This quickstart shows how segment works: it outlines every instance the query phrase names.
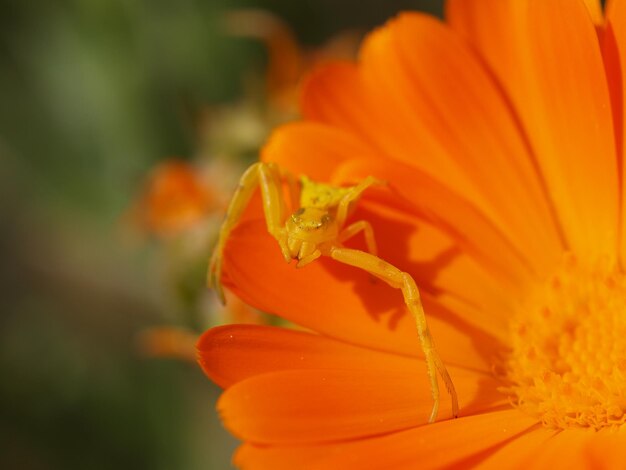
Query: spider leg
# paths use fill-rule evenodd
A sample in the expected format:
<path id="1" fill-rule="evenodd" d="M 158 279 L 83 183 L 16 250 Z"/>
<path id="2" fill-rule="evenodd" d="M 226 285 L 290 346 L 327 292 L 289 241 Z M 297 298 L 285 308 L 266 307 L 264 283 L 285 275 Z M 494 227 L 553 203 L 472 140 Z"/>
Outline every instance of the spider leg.
<path id="1" fill-rule="evenodd" d="M 342 198 L 337 207 L 336 219 L 339 227 L 343 226 L 348 215 L 348 211 L 350 207 L 350 203 L 357 200 L 366 189 L 374 185 L 382 185 L 386 183 L 371 176 L 368 176 L 357 185 L 355 186 Z"/>
<path id="2" fill-rule="evenodd" d="M 279 245 L 286 262 L 290 262 L 291 258 L 287 242 L 287 233 L 284 227 L 285 215 L 286 211 L 280 170 L 277 164 L 273 163 L 259 163 L 259 180 L 267 228 L 269 233 L 276 239 Z"/>
<path id="3" fill-rule="evenodd" d="M 452 401 L 452 411 L 455 418 L 458 414 L 458 400 L 454 386 L 447 370 L 436 349 L 428 328 L 418 289 L 412 277 L 407 273 L 401 271 L 389 263 L 371 254 L 358 250 L 343 248 L 331 247 L 328 254 L 335 260 L 364 270 L 387 282 L 390 286 L 401 290 L 404 298 L 405 303 L 416 324 L 426 362 L 434 404 L 429 419 L 432 424 L 436 418 L 439 406 L 439 387 L 437 376 L 437 371 L 444 382 Z"/>
<path id="4" fill-rule="evenodd" d="M 366 221 L 362 220 L 354 223 L 345 228 L 339 235 L 338 239 L 341 244 L 346 240 L 354 236 L 363 230 L 364 234 L 368 252 L 373 255 L 377 255 L 377 248 L 374 235 L 373 230 L 370 223 Z"/>
<path id="5" fill-rule="evenodd" d="M 258 162 L 249 167 L 241 177 L 237 188 L 228 208 L 224 221 L 220 229 L 217 245 L 214 250 L 209 264 L 208 277 L 208 285 L 216 290 L 221 301 L 225 304 L 225 300 L 221 283 L 223 252 L 227 241 L 232 231 L 240 219 L 257 187 L 260 186 L 265 217 L 268 231 L 278 242 L 286 260 L 291 261 L 287 244 L 287 235 L 285 230 L 282 226 L 284 219 L 285 208 L 279 171 L 276 164 Z"/>
<path id="6" fill-rule="evenodd" d="M 301 268 L 315 260 L 321 256 L 321 251 L 318 249 L 309 255 L 299 259 L 296 266 L 297 268 Z"/>
<path id="7" fill-rule="evenodd" d="M 287 170 L 283 168 L 279 168 L 280 176 L 282 180 L 286 181 L 288 189 L 290 199 L 290 208 L 291 212 L 295 212 L 300 205 L 300 190 L 296 179 L 292 173 Z"/>

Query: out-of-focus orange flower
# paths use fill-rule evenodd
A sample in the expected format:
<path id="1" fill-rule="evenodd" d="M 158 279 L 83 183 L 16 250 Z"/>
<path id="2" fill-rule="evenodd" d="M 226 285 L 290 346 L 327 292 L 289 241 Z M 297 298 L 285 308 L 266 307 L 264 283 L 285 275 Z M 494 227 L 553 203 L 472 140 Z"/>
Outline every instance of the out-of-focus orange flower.
<path id="1" fill-rule="evenodd" d="M 320 64 L 335 59 L 353 59 L 356 54 L 360 34 L 353 31 L 345 31 L 332 38 L 320 47 L 312 48 L 304 48 L 298 42 L 293 32 L 286 23 L 279 18 L 264 10 L 244 9 L 231 11 L 226 17 L 227 30 L 234 35 L 259 39 L 266 45 L 268 56 L 268 63 L 266 73 L 266 96 L 271 112 L 277 120 L 287 120 L 297 115 L 301 80 L 304 74 Z"/>
<path id="2" fill-rule="evenodd" d="M 181 161 L 170 160 L 162 163 L 153 169 L 142 194 L 137 202 L 133 213 L 140 225 L 150 232 L 163 236 L 175 235 L 191 227 L 206 218 L 210 211 L 218 209 L 218 200 L 207 182 L 196 168 Z"/>
<path id="3" fill-rule="evenodd" d="M 396 196 L 366 195 L 354 217 L 372 222 L 381 257 L 413 275 L 420 286 L 433 337 L 455 383 L 461 407 L 459 419 L 444 419 L 427 426 L 431 398 L 416 332 L 396 292 L 362 272 L 322 259 L 299 271 L 284 263 L 256 205 L 233 233 L 224 255 L 225 280 L 246 302 L 308 328 L 311 333 L 258 326 L 226 326 L 207 331 L 197 345 L 205 373 L 226 390 L 217 405 L 226 426 L 244 442 L 234 462 L 243 469 L 610 468 L 626 461 L 626 294 L 623 165 L 626 52 L 626 0 L 609 0 L 605 18 L 596 0 L 450 0 L 447 6 L 447 25 L 422 14 L 404 14 L 368 36 L 361 50 L 359 63 L 338 63 L 320 69 L 310 77 L 301 99 L 305 121 L 281 127 L 270 140 L 261 156 L 294 172 L 334 184 L 351 183 L 369 174 L 388 180 Z"/>
<path id="4" fill-rule="evenodd" d="M 191 329 L 168 325 L 163 325 L 144 329 L 137 336 L 137 345 L 140 353 L 146 357 L 161 358 L 173 358 L 191 361 L 195 361 L 197 357 L 196 344 L 200 335 Z M 266 324 L 269 319 L 262 313 L 247 304 L 230 292 L 226 291 L 225 295 L 227 303 L 222 306 L 215 297 L 209 307 L 212 313 L 210 321 L 214 324 Z"/>
<path id="5" fill-rule="evenodd" d="M 220 304 L 214 295 L 204 289 L 205 256 L 219 228 L 223 209 L 232 185 L 233 173 L 239 169 L 238 165 L 222 159 L 216 159 L 204 165 L 193 165 L 180 161 L 170 160 L 160 164 L 153 170 L 140 197 L 131 211 L 132 218 L 143 230 L 172 242 L 161 247 L 165 254 L 166 283 L 173 295 L 180 298 L 181 308 L 194 311 L 196 323 L 200 322 L 204 327 L 230 323 L 265 323 L 267 318 L 235 296 L 228 294 L 229 301 L 226 306 Z M 141 350 L 146 356 L 161 357 L 172 357 L 195 360 L 195 349 L 188 347 L 196 342 L 197 336 L 173 326 L 165 325 L 140 332 L 138 342 Z"/>
<path id="6" fill-rule="evenodd" d="M 137 338 L 137 344 L 140 351 L 144 356 L 151 357 L 173 358 L 191 361 L 196 360 L 196 351 L 195 346 L 198 336 L 191 331 L 185 329 L 169 326 L 161 326 L 142 330 Z"/>

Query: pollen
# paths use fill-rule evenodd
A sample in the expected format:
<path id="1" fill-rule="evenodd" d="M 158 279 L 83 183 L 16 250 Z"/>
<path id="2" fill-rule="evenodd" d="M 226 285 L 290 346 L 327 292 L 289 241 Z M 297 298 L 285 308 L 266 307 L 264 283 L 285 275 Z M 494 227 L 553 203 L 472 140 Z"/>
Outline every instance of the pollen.
<path id="1" fill-rule="evenodd" d="M 626 422 L 626 274 L 614 263 L 604 259 L 590 267 L 582 265 L 573 255 L 568 255 L 558 272 L 530 296 L 512 324 L 511 333 L 511 351 L 506 362 L 506 377 L 510 384 L 505 390 L 517 408 L 540 419 L 547 428 L 564 429 L 573 427 L 598 429 L 617 426 Z"/>

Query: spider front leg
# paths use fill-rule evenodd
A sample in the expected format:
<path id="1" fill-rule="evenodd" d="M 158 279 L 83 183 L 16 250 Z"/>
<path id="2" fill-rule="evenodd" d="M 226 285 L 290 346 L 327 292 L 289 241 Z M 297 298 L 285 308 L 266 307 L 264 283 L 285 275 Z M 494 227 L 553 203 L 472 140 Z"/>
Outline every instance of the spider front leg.
<path id="1" fill-rule="evenodd" d="M 366 221 L 362 220 L 354 223 L 345 228 L 339 235 L 338 239 L 340 243 L 342 243 L 362 231 L 363 231 L 367 248 L 369 253 L 373 255 L 377 255 L 377 248 L 372 227 L 370 223 Z"/>
<path id="2" fill-rule="evenodd" d="M 336 219 L 339 227 L 342 227 L 348 215 L 348 211 L 352 202 L 356 201 L 367 188 L 374 185 L 384 185 L 386 183 L 371 176 L 368 176 L 357 185 L 355 186 L 342 198 L 337 207 Z"/>
<path id="3" fill-rule="evenodd" d="M 337 239 L 340 244 L 351 238 L 363 230 L 367 247 L 369 253 L 376 255 L 377 251 L 373 230 L 369 222 L 363 220 L 354 223 L 347 227 L 339 234 Z M 311 254 L 299 260 L 296 266 L 297 268 L 301 268 L 305 266 L 318 258 L 322 255 L 322 251 L 319 249 L 315 249 Z M 330 243 L 334 246 L 334 242 Z M 305 244 L 309 242 L 304 242 Z"/>
<path id="4" fill-rule="evenodd" d="M 331 247 L 329 254 L 335 260 L 364 270 L 387 282 L 389 285 L 402 291 L 405 303 L 416 324 L 423 352 L 425 356 L 434 404 L 429 419 L 430 424 L 435 421 L 439 406 L 439 386 L 437 378 L 437 371 L 442 378 L 451 397 L 452 403 L 452 411 L 455 418 L 458 414 L 458 401 L 456 392 L 452 381 L 447 370 L 436 349 L 429 331 L 418 289 L 412 277 L 407 273 L 401 271 L 394 266 L 371 254 L 358 250 L 343 248 Z"/>
<path id="5" fill-rule="evenodd" d="M 258 162 L 249 167 L 240 178 L 239 184 L 230 203 L 223 223 L 221 227 L 217 245 L 213 252 L 209 266 L 208 279 L 209 287 L 214 288 L 217 292 L 221 301 L 225 303 L 221 281 L 223 253 L 226 243 L 232 231 L 240 219 L 257 187 L 260 187 L 265 217 L 268 231 L 278 242 L 285 260 L 289 262 L 291 258 L 287 244 L 287 233 L 283 225 L 285 216 L 285 205 L 283 194 L 281 172 L 277 165 L 273 163 Z"/>

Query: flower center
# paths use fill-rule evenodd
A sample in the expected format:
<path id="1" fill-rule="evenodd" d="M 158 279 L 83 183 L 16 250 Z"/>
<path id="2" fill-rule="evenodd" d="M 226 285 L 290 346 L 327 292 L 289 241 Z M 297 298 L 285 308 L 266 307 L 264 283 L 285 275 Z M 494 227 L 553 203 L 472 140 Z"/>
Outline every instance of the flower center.
<path id="1" fill-rule="evenodd" d="M 545 426 L 553 428 L 587 427 L 597 429 L 626 423 L 626 276 L 615 264 L 604 261 L 590 268 L 582 266 L 569 254 L 560 270 L 531 297 L 512 325 L 512 351 L 506 363 L 507 377 L 512 385 L 506 389 L 516 407 L 542 420 Z"/>

